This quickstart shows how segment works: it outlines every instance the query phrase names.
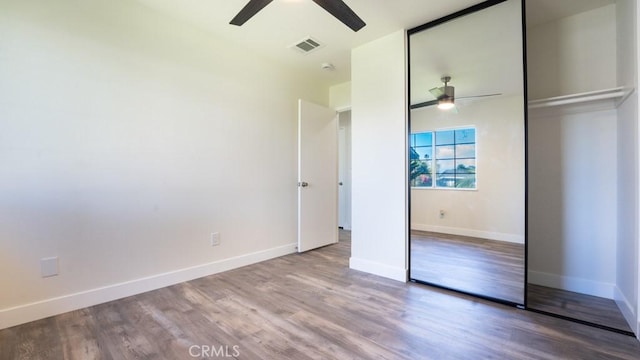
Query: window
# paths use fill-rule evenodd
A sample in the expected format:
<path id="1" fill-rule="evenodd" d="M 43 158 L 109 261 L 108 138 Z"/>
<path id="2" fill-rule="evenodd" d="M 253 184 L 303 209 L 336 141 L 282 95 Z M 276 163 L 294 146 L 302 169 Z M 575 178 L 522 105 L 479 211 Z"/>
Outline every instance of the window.
<path id="1" fill-rule="evenodd" d="M 443 188 L 476 189 L 476 130 L 472 127 L 463 128 L 415 133 L 410 134 L 410 153 L 411 186 L 422 188 Z"/>

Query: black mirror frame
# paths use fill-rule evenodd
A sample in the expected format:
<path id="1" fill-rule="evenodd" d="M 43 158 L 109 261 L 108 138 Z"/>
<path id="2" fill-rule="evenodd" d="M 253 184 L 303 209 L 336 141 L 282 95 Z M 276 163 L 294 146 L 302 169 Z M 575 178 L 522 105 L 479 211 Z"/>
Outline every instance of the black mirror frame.
<path id="1" fill-rule="evenodd" d="M 410 274 L 411 264 L 411 238 L 410 234 L 411 218 L 411 185 L 407 180 L 407 205 L 408 209 L 407 230 L 407 241 L 409 281 L 444 289 L 515 307 L 522 309 L 527 309 L 528 260 L 528 138 L 527 134 L 528 122 L 528 109 L 527 104 L 528 100 L 527 83 L 526 23 L 525 0 L 519 0 L 521 4 L 522 43 L 523 69 L 523 82 L 524 142 L 524 246 L 524 267 L 523 302 L 519 303 L 480 294 L 473 293 L 411 278 Z M 507 1 L 509 0 L 488 0 L 445 16 L 416 27 L 407 30 L 406 34 L 407 48 L 407 106 L 406 110 L 408 122 L 407 127 L 407 154 L 410 154 L 411 114 L 411 88 L 410 83 L 411 73 L 410 58 L 411 44 L 410 39 L 412 35 L 462 17 Z M 407 165 L 407 179 L 410 179 L 410 170 Z"/>

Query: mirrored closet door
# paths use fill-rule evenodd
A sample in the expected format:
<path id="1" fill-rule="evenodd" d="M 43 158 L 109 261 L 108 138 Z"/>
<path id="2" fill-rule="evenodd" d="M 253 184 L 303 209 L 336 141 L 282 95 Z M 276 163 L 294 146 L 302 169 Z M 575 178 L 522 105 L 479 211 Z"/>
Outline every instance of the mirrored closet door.
<path id="1" fill-rule="evenodd" d="M 525 111 L 523 57 L 522 0 L 489 1 L 409 31 L 410 131 L 410 280 L 522 306 L 525 299 Z"/>

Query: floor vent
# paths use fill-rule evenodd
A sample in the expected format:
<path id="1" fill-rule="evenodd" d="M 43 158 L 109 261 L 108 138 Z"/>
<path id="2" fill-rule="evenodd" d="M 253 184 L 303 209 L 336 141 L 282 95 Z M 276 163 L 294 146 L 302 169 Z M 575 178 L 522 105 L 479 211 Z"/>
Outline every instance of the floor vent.
<path id="1" fill-rule="evenodd" d="M 317 40 L 311 37 L 307 37 L 302 39 L 289 47 L 303 54 L 307 54 L 320 48 L 324 45 Z"/>

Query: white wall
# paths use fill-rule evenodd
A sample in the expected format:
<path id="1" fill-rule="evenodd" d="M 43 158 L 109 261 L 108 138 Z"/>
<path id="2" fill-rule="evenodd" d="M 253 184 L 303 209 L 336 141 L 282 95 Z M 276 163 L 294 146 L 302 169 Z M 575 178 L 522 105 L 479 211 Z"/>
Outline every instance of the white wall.
<path id="1" fill-rule="evenodd" d="M 411 193 L 411 229 L 431 231 L 520 243 L 524 244 L 525 221 L 524 208 L 524 117 L 522 96 L 511 96 L 483 99 L 462 105 L 457 114 L 443 112 L 435 107 L 429 107 L 412 110 L 411 119 L 411 129 L 413 133 L 466 126 L 476 126 L 477 175 L 477 190 L 449 190 L 412 188 Z M 440 210 L 445 211 L 445 216 L 440 218 Z"/>
<path id="2" fill-rule="evenodd" d="M 639 256 L 638 249 L 638 226 L 640 222 L 638 208 L 638 126 L 638 99 L 636 91 L 617 109 L 617 130 L 618 141 L 617 150 L 619 154 L 626 154 L 618 158 L 618 178 L 617 211 L 618 215 L 617 226 L 617 233 L 618 241 L 616 259 L 616 291 L 614 295 L 619 307 L 634 330 L 640 315 L 638 311 L 638 260 Z M 636 334 L 640 334 L 640 326 L 637 326 Z"/>
<path id="3" fill-rule="evenodd" d="M 617 118 L 617 138 L 618 154 L 625 154 L 618 157 L 618 220 L 617 224 L 618 234 L 618 245 L 616 257 L 617 266 L 616 273 L 616 288 L 615 298 L 618 305 L 631 327 L 640 337 L 640 318 L 638 300 L 639 279 L 638 270 L 639 247 L 638 242 L 639 234 L 638 227 L 640 223 L 638 206 L 639 202 L 639 180 L 638 171 L 639 167 L 638 128 L 638 49 L 637 42 L 638 36 L 637 20 L 639 16 L 636 0 L 618 0 L 616 4 L 617 8 L 617 33 L 618 85 L 636 89 L 634 93 L 618 107 Z"/>
<path id="4" fill-rule="evenodd" d="M 539 116 L 532 110 L 529 115 L 528 132 L 529 149 L 528 178 L 529 193 L 528 254 L 529 282 L 536 284 L 560 288 L 613 299 L 616 276 L 617 179 L 616 110 L 603 111 Z"/>
<path id="5" fill-rule="evenodd" d="M 328 90 L 297 80 L 305 77 L 265 61 L 257 61 L 250 51 L 219 42 L 212 36 L 130 1 L 31 1 L 0 2 L 0 215 L 0 328 L 113 299 L 294 251 L 296 238 L 296 98 L 301 97 L 320 103 L 328 104 Z M 59 277 L 40 278 L 40 258 L 59 256 Z M 210 247 L 210 236 L 212 232 L 221 232 L 221 246 Z"/>
<path id="6" fill-rule="evenodd" d="M 352 202 L 352 253 L 350 261 L 351 268 L 364 271 L 406 282 L 407 274 L 406 249 L 407 234 L 406 169 L 407 150 L 406 103 L 406 82 L 405 31 L 401 30 L 354 49 L 352 53 L 352 178 L 353 183 Z"/>
<path id="7" fill-rule="evenodd" d="M 616 86 L 616 4 L 603 7 L 551 22 L 541 24 L 527 29 L 527 40 L 528 56 L 527 69 L 529 80 L 529 99 L 537 99 L 611 88 Z"/>
<path id="8" fill-rule="evenodd" d="M 338 111 L 343 111 L 347 110 L 351 108 L 351 82 L 347 82 L 332 86 L 331 86 L 329 90 L 329 106 L 334 109 Z"/>

